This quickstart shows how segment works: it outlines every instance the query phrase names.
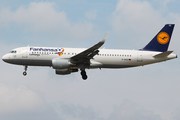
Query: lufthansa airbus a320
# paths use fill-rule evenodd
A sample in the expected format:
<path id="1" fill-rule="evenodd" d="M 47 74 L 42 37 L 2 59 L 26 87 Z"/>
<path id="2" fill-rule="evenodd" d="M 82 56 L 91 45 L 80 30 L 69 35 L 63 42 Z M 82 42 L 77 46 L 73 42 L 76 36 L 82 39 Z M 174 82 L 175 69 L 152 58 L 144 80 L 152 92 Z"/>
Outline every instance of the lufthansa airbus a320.
<path id="1" fill-rule="evenodd" d="M 82 77 L 85 81 L 87 79 L 87 75 L 85 69 L 98 68 L 124 68 L 142 66 L 172 59 L 177 58 L 177 55 L 172 53 L 174 51 L 168 51 L 168 47 L 170 42 L 172 33 L 175 25 L 173 24 L 166 24 L 148 44 L 144 48 L 137 50 L 129 50 L 107 49 L 99 49 L 104 44 L 107 37 L 109 33 L 104 36 L 100 42 L 91 47 L 86 49 L 78 48 L 72 48 L 50 47 L 30 47 L 32 46 L 16 48 L 10 51 L 10 53 L 6 54 L 2 57 L 2 60 L 8 63 L 19 65 L 22 65 L 26 68 L 22 75 L 27 76 L 27 66 L 49 66 L 55 69 L 56 74 L 61 75 L 65 75 L 80 71 Z"/>

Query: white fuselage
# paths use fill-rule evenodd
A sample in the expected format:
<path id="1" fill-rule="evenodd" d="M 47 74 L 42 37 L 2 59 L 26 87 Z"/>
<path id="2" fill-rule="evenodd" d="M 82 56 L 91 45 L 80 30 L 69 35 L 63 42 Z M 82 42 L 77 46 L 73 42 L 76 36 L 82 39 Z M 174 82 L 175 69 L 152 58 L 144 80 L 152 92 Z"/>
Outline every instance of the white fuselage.
<path id="1" fill-rule="evenodd" d="M 154 63 L 168 60 L 173 59 L 177 57 L 177 55 L 172 53 L 165 57 L 152 57 L 154 56 L 161 53 L 161 52 L 148 51 L 136 50 L 126 50 L 106 49 L 99 49 L 99 54 L 95 55 L 90 61 L 90 65 L 84 67 L 89 68 L 123 68 L 130 67 L 141 66 Z M 54 58 L 65 59 L 69 59 L 75 55 L 82 52 L 83 51 L 87 49 L 79 48 L 67 48 L 37 47 L 21 47 L 12 50 L 11 53 L 4 55 L 2 59 L 7 62 L 13 64 L 21 65 L 34 66 L 52 66 L 52 61 Z M 69 67 L 75 68 L 79 68 L 79 66 L 71 66 Z M 61 54 L 58 52 L 62 52 Z"/>

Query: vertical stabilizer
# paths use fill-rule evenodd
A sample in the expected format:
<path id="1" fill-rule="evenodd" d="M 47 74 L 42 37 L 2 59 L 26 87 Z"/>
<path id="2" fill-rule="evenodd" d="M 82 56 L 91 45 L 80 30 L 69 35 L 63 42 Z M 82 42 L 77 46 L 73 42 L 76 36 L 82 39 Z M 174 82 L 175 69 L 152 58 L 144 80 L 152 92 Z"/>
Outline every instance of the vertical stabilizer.
<path id="1" fill-rule="evenodd" d="M 167 51 L 171 38 L 171 37 L 175 24 L 166 24 L 154 38 L 142 49 L 140 50 L 155 51 L 163 52 Z"/>

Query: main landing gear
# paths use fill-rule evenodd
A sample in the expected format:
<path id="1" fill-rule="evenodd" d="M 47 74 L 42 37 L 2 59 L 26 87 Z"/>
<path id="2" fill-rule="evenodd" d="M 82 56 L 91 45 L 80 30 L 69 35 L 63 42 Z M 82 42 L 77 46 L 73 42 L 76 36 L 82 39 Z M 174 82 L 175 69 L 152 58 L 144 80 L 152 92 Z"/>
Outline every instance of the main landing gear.
<path id="1" fill-rule="evenodd" d="M 27 74 L 26 70 L 27 72 L 27 68 L 28 66 L 26 64 L 24 69 L 25 71 L 23 73 L 24 76 L 28 75 Z"/>
<path id="2" fill-rule="evenodd" d="M 85 80 L 87 79 L 86 71 L 85 70 L 81 70 L 81 74 L 84 81 Z"/>
<path id="3" fill-rule="evenodd" d="M 85 69 L 85 65 L 84 64 L 80 64 L 79 67 L 80 67 L 82 79 L 85 80 L 87 79 L 87 77 Z"/>

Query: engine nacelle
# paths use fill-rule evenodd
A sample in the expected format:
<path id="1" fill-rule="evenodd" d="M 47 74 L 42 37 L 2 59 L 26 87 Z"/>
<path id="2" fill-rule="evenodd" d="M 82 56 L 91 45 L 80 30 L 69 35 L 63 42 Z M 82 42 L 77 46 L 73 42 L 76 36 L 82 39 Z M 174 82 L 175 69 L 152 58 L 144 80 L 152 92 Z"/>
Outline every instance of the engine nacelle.
<path id="1" fill-rule="evenodd" d="M 63 69 L 56 69 L 56 74 L 60 75 L 64 75 L 71 74 L 73 72 L 78 72 L 78 69 L 74 69 L 67 68 Z"/>
<path id="2" fill-rule="evenodd" d="M 72 71 L 68 68 L 64 69 L 56 69 L 56 74 L 63 75 L 70 74 L 71 72 Z"/>
<path id="3" fill-rule="evenodd" d="M 70 64 L 69 60 L 65 59 L 60 59 L 56 58 L 52 60 L 52 65 L 54 69 L 64 69 L 67 68 L 65 69 L 69 68 Z"/>

